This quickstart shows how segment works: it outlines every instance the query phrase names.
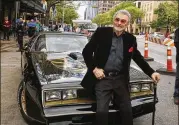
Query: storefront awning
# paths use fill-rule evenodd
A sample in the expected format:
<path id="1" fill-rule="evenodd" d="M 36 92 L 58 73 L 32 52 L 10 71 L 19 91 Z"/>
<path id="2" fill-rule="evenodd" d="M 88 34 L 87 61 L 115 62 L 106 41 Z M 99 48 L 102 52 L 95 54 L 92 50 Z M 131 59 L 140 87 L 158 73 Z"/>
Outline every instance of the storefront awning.
<path id="1" fill-rule="evenodd" d="M 34 12 L 41 13 L 45 13 L 45 9 L 44 11 L 42 4 L 40 2 L 39 4 L 31 0 L 21 0 L 21 10 L 28 12 L 32 12 L 36 13 Z"/>

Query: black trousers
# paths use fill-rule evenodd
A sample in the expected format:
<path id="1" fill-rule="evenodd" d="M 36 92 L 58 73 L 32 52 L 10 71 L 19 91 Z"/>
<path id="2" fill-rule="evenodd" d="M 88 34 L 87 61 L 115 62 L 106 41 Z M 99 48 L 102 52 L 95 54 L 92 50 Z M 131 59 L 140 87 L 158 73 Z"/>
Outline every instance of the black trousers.
<path id="1" fill-rule="evenodd" d="M 17 41 L 18 41 L 19 49 L 20 50 L 24 49 L 23 48 L 23 38 L 18 38 Z"/>
<path id="2" fill-rule="evenodd" d="M 132 109 L 131 104 L 130 95 L 127 83 L 124 79 L 124 76 L 122 75 L 118 75 L 120 76 L 112 77 L 106 77 L 98 82 L 95 87 L 96 97 L 97 104 L 96 117 L 96 125 L 108 125 L 108 115 L 109 105 L 112 95 L 114 95 L 114 102 L 118 109 L 119 109 L 119 113 L 119 114 L 121 114 L 116 116 L 121 118 L 115 118 L 117 119 L 121 119 L 121 121 L 122 125 L 133 125 Z"/>
<path id="3" fill-rule="evenodd" d="M 9 40 L 9 31 L 10 30 L 6 29 L 4 31 L 4 38 L 5 40 L 7 36 L 7 40 Z"/>

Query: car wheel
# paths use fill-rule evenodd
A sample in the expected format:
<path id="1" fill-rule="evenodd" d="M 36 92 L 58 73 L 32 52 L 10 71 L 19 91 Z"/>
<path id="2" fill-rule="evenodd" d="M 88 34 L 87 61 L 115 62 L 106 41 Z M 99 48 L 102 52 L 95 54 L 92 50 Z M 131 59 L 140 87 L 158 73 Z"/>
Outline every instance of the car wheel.
<path id="1" fill-rule="evenodd" d="M 18 90 L 17 96 L 18 106 L 21 114 L 23 118 L 26 122 L 28 125 L 44 125 L 34 120 L 32 117 L 28 116 L 26 106 L 27 102 L 28 104 L 28 99 L 25 93 L 25 89 L 23 87 L 23 80 L 22 80 L 19 85 Z"/>

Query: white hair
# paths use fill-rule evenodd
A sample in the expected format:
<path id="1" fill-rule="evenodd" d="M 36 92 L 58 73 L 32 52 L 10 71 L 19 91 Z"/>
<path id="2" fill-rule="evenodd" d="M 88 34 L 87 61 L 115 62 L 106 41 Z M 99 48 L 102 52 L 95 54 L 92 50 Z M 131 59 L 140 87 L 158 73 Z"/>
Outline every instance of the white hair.
<path id="1" fill-rule="evenodd" d="M 116 16 L 120 13 L 124 15 L 128 16 L 129 19 L 128 22 L 129 23 L 131 19 L 131 14 L 126 10 L 120 10 L 118 11 L 114 14 L 113 19 L 114 20 Z"/>

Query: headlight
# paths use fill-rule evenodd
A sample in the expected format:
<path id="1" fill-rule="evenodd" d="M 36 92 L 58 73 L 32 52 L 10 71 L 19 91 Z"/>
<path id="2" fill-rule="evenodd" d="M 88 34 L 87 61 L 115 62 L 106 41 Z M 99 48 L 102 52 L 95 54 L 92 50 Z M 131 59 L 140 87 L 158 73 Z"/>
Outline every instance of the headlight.
<path id="1" fill-rule="evenodd" d="M 77 90 L 73 89 L 74 90 L 63 90 L 63 100 L 70 99 L 78 98 L 77 97 Z"/>
<path id="2" fill-rule="evenodd" d="M 146 91 L 150 90 L 150 84 L 142 84 L 141 91 Z"/>
<path id="3" fill-rule="evenodd" d="M 140 92 L 140 88 L 141 90 L 140 85 L 141 84 L 137 85 L 131 85 L 131 92 Z"/>
<path id="4" fill-rule="evenodd" d="M 45 95 L 46 97 L 45 96 L 46 101 L 50 101 L 61 100 L 61 91 L 57 90 L 52 90 L 48 91 L 45 91 Z"/>

